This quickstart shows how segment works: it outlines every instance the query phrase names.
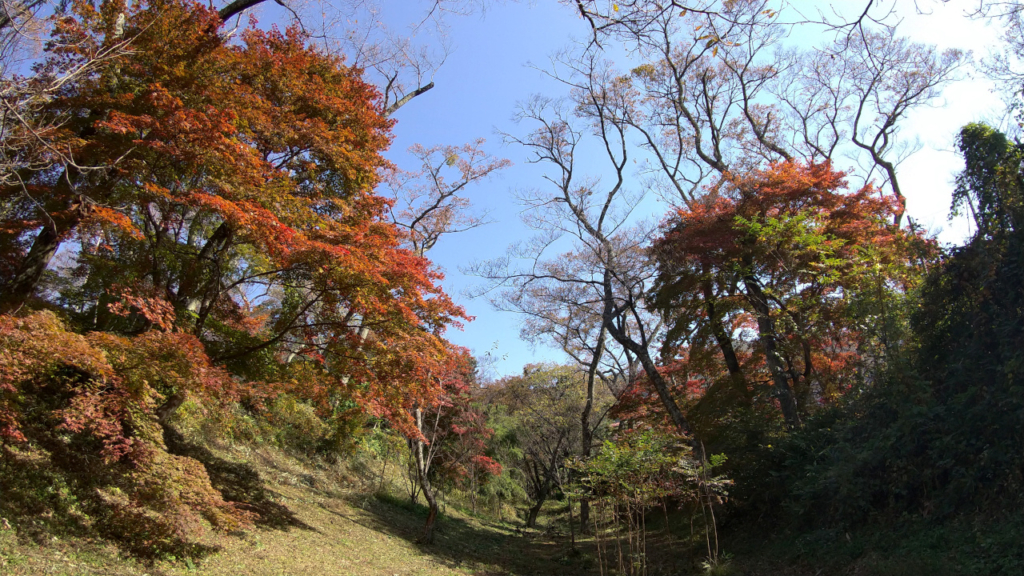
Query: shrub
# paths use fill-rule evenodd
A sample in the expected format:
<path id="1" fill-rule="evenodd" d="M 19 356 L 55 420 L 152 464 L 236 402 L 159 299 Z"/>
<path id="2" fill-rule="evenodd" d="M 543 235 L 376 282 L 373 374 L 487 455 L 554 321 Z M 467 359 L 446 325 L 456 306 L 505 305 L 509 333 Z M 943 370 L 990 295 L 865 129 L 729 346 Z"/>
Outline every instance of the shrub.
<path id="1" fill-rule="evenodd" d="M 181 333 L 149 332 L 131 338 L 105 334 L 74 335 L 50 312 L 39 312 L 23 318 L 0 316 L 0 414 L 4 467 L 21 469 L 4 474 L 13 485 L 4 485 L 5 494 L 20 492 L 21 513 L 30 513 L 41 505 L 52 510 L 81 502 L 86 515 L 99 520 L 102 530 L 137 551 L 156 553 L 189 545 L 209 525 L 222 530 L 233 530 L 249 525 L 252 515 L 228 502 L 211 485 L 203 465 L 192 459 L 168 453 L 162 429 L 156 414 L 158 404 L 170 395 L 191 393 L 210 399 L 231 397 L 230 380 L 210 365 L 197 341 Z M 18 477 L 28 484 L 42 473 L 68 488 L 45 503 L 29 486 L 13 486 Z"/>

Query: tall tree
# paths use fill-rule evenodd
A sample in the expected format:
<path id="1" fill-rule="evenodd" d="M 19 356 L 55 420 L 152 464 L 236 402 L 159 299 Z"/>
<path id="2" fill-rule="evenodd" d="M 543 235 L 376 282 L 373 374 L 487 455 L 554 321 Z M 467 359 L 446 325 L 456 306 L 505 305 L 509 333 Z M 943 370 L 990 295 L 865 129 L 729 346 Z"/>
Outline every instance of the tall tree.
<path id="1" fill-rule="evenodd" d="M 830 401 L 856 384 L 855 356 L 872 348 L 864 339 L 872 337 L 868 317 L 885 318 L 884 293 L 907 290 L 924 244 L 909 233 L 887 224 L 898 210 L 897 201 L 877 198 L 877 191 L 869 186 L 849 195 L 842 192 L 846 181 L 827 164 L 807 165 L 785 162 L 751 174 L 732 176 L 698 202 L 677 211 L 665 224 L 664 236 L 651 247 L 658 260 L 658 279 L 652 290 L 654 305 L 661 310 L 670 328 L 664 356 L 671 359 L 677 349 L 696 356 L 701 346 L 716 346 L 733 382 L 744 387 L 767 380 L 788 427 L 796 428 L 816 404 Z M 754 343 L 759 353 L 740 362 L 737 350 L 749 348 Z M 867 365 L 885 360 L 877 357 L 861 359 Z M 750 397 L 756 390 L 742 389 L 741 396 Z"/>
<path id="2" fill-rule="evenodd" d="M 684 204 L 696 197 L 711 176 L 792 158 L 825 161 L 844 154 L 861 163 L 864 182 L 880 175 L 882 188 L 903 201 L 896 168 L 912 149 L 898 134 L 908 112 L 930 104 L 944 86 L 954 79 L 969 57 L 959 49 L 942 51 L 899 37 L 895 26 L 869 26 L 864 21 L 836 33 L 813 50 L 786 49 L 784 40 L 798 24 L 784 23 L 784 12 L 766 0 L 746 0 L 738 2 L 709 2 L 681 10 L 653 9 L 645 2 L 633 3 L 610 15 L 598 37 L 614 37 L 635 47 L 642 62 L 627 75 L 606 74 L 604 82 L 617 81 L 616 91 L 633 91 L 633 101 L 620 112 L 621 122 L 633 128 L 650 154 L 650 174 L 665 197 Z M 573 86 L 602 68 L 565 62 L 556 74 Z M 582 61 L 600 57 L 600 45 L 589 45 Z"/>
<path id="3" fill-rule="evenodd" d="M 941 87 L 952 79 L 967 57 L 955 49 L 938 55 L 933 48 L 900 40 L 890 28 L 872 29 L 868 12 L 852 26 L 844 28 L 818 50 L 826 62 L 817 64 L 812 52 L 798 58 L 778 52 L 791 26 L 781 23 L 779 13 L 765 0 L 745 0 L 737 2 L 652 4 L 644 1 L 616 4 L 607 12 L 598 3 L 584 2 L 576 6 L 589 21 L 596 40 L 556 58 L 550 75 L 563 82 L 570 94 L 566 104 L 539 96 L 524 106 L 520 117 L 534 122 L 537 129 L 528 135 L 508 138 L 535 152 L 534 161 L 553 167 L 553 192 L 539 191 L 526 199 L 535 210 L 529 216 L 544 232 L 535 244 L 515 247 L 509 256 L 522 256 L 532 264 L 520 271 L 500 263 L 482 272 L 487 277 L 512 282 L 518 292 L 530 282 L 575 283 L 596 288 L 589 302 L 599 302 L 604 325 L 611 339 L 634 354 L 681 432 L 690 428 L 656 360 L 660 338 L 642 321 L 652 273 L 643 251 L 653 233 L 650 225 L 627 232 L 630 213 L 640 196 L 630 190 L 653 189 L 674 205 L 695 205 L 717 179 L 798 158 L 825 161 L 845 152 L 866 160 L 868 177 L 881 170 L 884 188 L 899 204 L 892 217 L 898 227 L 904 210 L 895 168 L 899 161 L 898 128 L 908 111 L 928 103 Z M 626 41 L 641 64 L 622 74 L 604 60 L 602 40 Z M 592 176 L 581 174 L 574 157 L 589 142 L 604 161 Z M 544 258 L 561 234 L 574 237 L 574 245 L 559 258 Z M 736 378 L 742 378 L 735 352 L 727 363 Z M 634 160 L 643 177 L 634 186 L 629 161 Z M 794 86 L 806 87 L 815 104 L 804 102 Z M 724 344 L 727 325 L 712 330 Z M 839 59 L 847 65 L 825 65 Z M 763 320 L 771 319 L 762 305 Z"/>
<path id="4" fill-rule="evenodd" d="M 409 435 L 409 446 L 412 453 L 417 482 L 428 504 L 428 512 L 420 542 L 427 544 L 433 543 L 435 526 L 439 511 L 437 499 L 437 485 L 438 481 L 459 482 L 473 474 L 475 480 L 501 474 L 501 465 L 484 455 L 485 443 L 493 432 L 485 426 L 484 415 L 471 405 L 470 385 L 473 381 L 475 364 L 466 349 L 450 349 L 446 355 L 437 358 L 435 362 L 414 361 L 417 371 L 410 376 L 436 381 L 439 392 L 430 402 L 409 402 L 409 408 L 415 419 L 415 432 Z"/>
<path id="5" fill-rule="evenodd" d="M 421 163 L 420 169 L 413 172 L 396 169 L 390 170 L 386 180 L 393 202 L 389 207 L 391 221 L 405 232 L 404 243 L 416 255 L 422 257 L 445 235 L 469 230 L 485 223 L 483 217 L 472 214 L 470 201 L 466 194 L 471 186 L 484 180 L 493 173 L 511 165 L 508 160 L 493 157 L 481 149 L 484 141 L 480 139 L 464 146 L 447 145 L 430 147 L 415 145 L 409 150 Z M 428 503 L 429 511 L 421 541 L 428 544 L 433 542 L 434 525 L 438 512 L 435 489 L 430 480 L 433 459 L 444 450 L 452 450 L 439 443 L 455 429 L 470 430 L 456 421 L 459 417 L 476 423 L 484 416 L 469 406 L 465 390 L 451 387 L 468 378 L 468 374 L 464 373 L 457 378 L 450 376 L 442 380 L 459 403 L 448 401 L 429 403 L 414 403 L 410 406 L 416 425 L 416 433 L 409 437 L 409 447 L 413 454 L 419 487 Z M 465 433 L 453 434 L 460 439 L 470 438 Z M 431 373 L 424 376 L 429 379 L 439 378 Z"/>
<path id="6" fill-rule="evenodd" d="M 70 39 L 47 62 L 54 67 L 74 65 L 114 41 L 109 30 L 120 28 L 134 39 L 130 55 L 62 87 L 45 109 L 70 118 L 53 138 L 85 166 L 105 166 L 99 170 L 38 171 L 25 177 L 31 198 L 10 187 L 3 192 L 22 217 L 9 223 L 4 244 L 13 284 L 25 290 L 4 290 L 4 306 L 18 309 L 41 278 L 45 263 L 68 236 L 80 242 L 75 265 L 53 288 L 58 300 L 87 328 L 135 332 L 150 327 L 140 314 L 122 320 L 104 312 L 120 288 L 173 305 L 178 327 L 199 336 L 214 359 L 243 374 L 276 361 L 314 363 L 325 369 L 327 389 L 350 389 L 353 396 L 375 404 L 407 430 L 413 427 L 405 399 L 418 396 L 412 387 L 401 394 L 391 389 L 400 379 L 389 359 L 394 350 L 420 346 L 428 353 L 438 348 L 443 327 L 463 314 L 434 284 L 439 277 L 426 260 L 401 247 L 401 234 L 385 218 L 387 201 L 374 193 L 379 171 L 388 165 L 379 153 L 389 142 L 390 121 L 381 115 L 376 91 L 338 59 L 311 48 L 301 31 L 243 31 L 240 44 L 227 43 L 215 12 L 190 4 L 163 1 L 133 6 L 122 20 L 118 7 L 79 8 L 80 15 L 64 20 L 57 34 Z M 419 382 L 426 399 L 433 383 Z M 36 280 L 20 282 L 28 270 Z"/>
<path id="7" fill-rule="evenodd" d="M 510 303 L 523 302 L 524 311 L 529 295 L 574 293 L 578 305 L 589 307 L 609 336 L 645 370 L 679 430 L 687 433 L 691 427 L 670 393 L 669 384 L 657 369 L 656 345 L 660 338 L 660 323 L 647 312 L 644 304 L 652 270 L 643 249 L 654 227 L 648 223 L 629 224 L 631 212 L 642 196 L 629 189 L 627 168 L 633 151 L 627 140 L 627 125 L 614 121 L 630 94 L 621 91 L 607 92 L 599 81 L 606 76 L 596 73 L 575 86 L 571 102 L 563 102 L 537 97 L 522 107 L 518 119 L 536 124 L 537 129 L 524 139 L 510 135 L 506 138 L 530 149 L 534 162 L 550 164 L 556 175 L 547 177 L 553 188 L 553 199 L 546 190 L 531 191 L 522 198 L 531 208 L 524 218 L 539 234 L 529 242 L 511 248 L 508 257 L 476 266 L 474 272 L 490 280 L 494 286 L 506 286 L 503 299 Z M 582 176 L 576 168 L 577 148 L 591 129 L 597 134 L 612 177 L 609 183 Z M 571 242 L 568 253 L 553 254 L 563 236 Z"/>

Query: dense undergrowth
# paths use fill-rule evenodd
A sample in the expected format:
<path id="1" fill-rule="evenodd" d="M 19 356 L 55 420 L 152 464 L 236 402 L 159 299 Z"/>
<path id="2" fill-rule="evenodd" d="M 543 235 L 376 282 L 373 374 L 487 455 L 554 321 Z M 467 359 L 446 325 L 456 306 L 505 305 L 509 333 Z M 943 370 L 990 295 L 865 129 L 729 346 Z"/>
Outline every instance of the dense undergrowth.
<path id="1" fill-rule="evenodd" d="M 1024 570 L 1024 432 L 1024 228 L 1024 198 L 1019 166 L 1020 149 L 986 126 L 970 125 L 960 135 L 969 166 L 959 180 L 958 202 L 972 202 L 979 232 L 967 245 L 952 250 L 930 273 L 919 292 L 910 298 L 909 327 L 878 384 L 836 407 L 818 412 L 805 426 L 762 447 L 748 468 L 734 471 L 738 481 L 735 522 L 741 531 L 760 525 L 785 528 L 774 551 L 791 558 L 802 556 L 842 564 L 866 556 L 878 574 L 1017 574 Z"/>

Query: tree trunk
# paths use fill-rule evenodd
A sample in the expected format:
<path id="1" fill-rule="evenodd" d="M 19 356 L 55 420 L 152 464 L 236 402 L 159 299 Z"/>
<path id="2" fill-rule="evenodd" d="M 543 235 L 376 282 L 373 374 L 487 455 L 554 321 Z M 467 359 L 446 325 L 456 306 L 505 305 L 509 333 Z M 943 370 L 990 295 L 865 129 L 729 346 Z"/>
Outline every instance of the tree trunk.
<path id="1" fill-rule="evenodd" d="M 575 521 L 573 517 L 573 502 L 571 498 L 567 496 L 566 499 L 568 504 L 568 508 L 569 522 L 571 550 L 576 552 L 576 544 Z"/>
<path id="2" fill-rule="evenodd" d="M 89 201 L 83 196 L 74 194 L 71 180 L 79 175 L 77 171 L 72 172 L 66 167 L 53 187 L 57 196 L 64 199 L 58 204 L 49 206 L 43 214 L 43 226 L 35 238 L 28 253 L 19 266 L 14 278 L 5 286 L 0 286 L 0 314 L 14 313 L 22 307 L 34 294 L 44 273 L 60 246 L 64 237 L 78 226 L 89 211 Z"/>
<path id="3" fill-rule="evenodd" d="M 424 442 L 418 438 L 414 441 L 417 472 L 420 488 L 428 504 L 428 515 L 420 542 L 427 545 L 433 543 L 435 522 L 438 515 L 438 505 L 429 480 L 429 470 L 430 462 L 424 457 Z M 417 426 L 422 435 L 423 432 L 423 414 L 421 409 L 417 408 L 415 412 Z"/>
<path id="4" fill-rule="evenodd" d="M 185 390 L 175 392 L 175 393 L 167 397 L 163 404 L 156 409 L 155 412 L 161 425 L 166 426 L 171 417 L 175 414 L 178 408 L 182 405 L 186 398 Z"/>
<path id="5" fill-rule="evenodd" d="M 590 532 L 589 520 L 590 516 L 590 506 L 589 499 L 581 498 L 580 501 L 580 512 L 579 516 L 580 520 L 580 534 L 589 534 Z"/>
<path id="6" fill-rule="evenodd" d="M 424 544 L 432 544 L 434 540 L 434 530 L 439 508 L 435 497 L 429 486 L 429 481 L 423 490 L 425 497 L 428 503 L 428 514 L 420 542 Z"/>
<path id="7" fill-rule="evenodd" d="M 742 278 L 751 303 L 754 309 L 759 331 L 759 340 L 764 350 L 767 365 L 771 374 L 776 395 L 779 400 L 784 419 L 788 428 L 794 429 L 800 426 L 800 418 L 794 394 L 778 351 L 774 326 L 770 315 L 771 311 L 766 298 L 757 280 L 751 276 L 747 275 Z"/>
<path id="8" fill-rule="evenodd" d="M 472 481 L 471 486 L 471 506 L 472 514 L 475 515 L 477 514 L 477 499 L 478 493 L 477 478 L 475 466 L 472 466 L 471 471 L 471 477 Z"/>
<path id="9" fill-rule="evenodd" d="M 611 272 L 606 269 L 604 283 L 604 300 L 603 323 L 609 334 L 624 348 L 635 355 L 639 361 L 651 383 L 655 388 L 662 403 L 679 432 L 686 435 L 691 435 L 692 431 L 690 426 L 678 405 L 671 395 L 668 382 L 658 370 L 656 364 L 651 357 L 646 343 L 636 341 L 629 337 L 622 328 L 616 325 L 614 311 L 615 299 L 611 285 Z"/>
<path id="10" fill-rule="evenodd" d="M 62 237 L 75 228 L 82 220 L 84 207 L 72 207 L 68 216 L 50 221 L 39 231 L 13 279 L 0 290 L 0 314 L 14 313 L 22 307 L 35 292 L 46 269 L 61 245 Z"/>
<path id="11" fill-rule="evenodd" d="M 221 282 L 221 260 L 233 242 L 233 230 L 227 222 L 222 222 L 214 231 L 188 267 L 181 274 L 177 293 L 174 300 L 175 306 L 178 310 L 185 310 L 193 314 L 194 322 L 192 328 L 193 334 L 197 336 L 201 334 L 207 317 L 219 293 Z"/>
<path id="12" fill-rule="evenodd" d="M 733 385 L 747 402 L 753 399 L 734 348 L 730 334 L 725 330 L 716 308 L 716 299 L 710 284 L 706 283 L 702 286 L 706 312 L 713 334 L 725 361 Z"/>
<path id="13" fill-rule="evenodd" d="M 234 1 L 220 9 L 218 13 L 222 21 L 225 21 L 249 8 L 257 5 L 263 2 L 265 0 L 234 0 Z"/>
<path id="14" fill-rule="evenodd" d="M 606 328 L 603 324 L 599 331 L 598 341 L 588 370 L 587 379 L 586 401 L 581 416 L 582 435 L 581 442 L 581 454 L 584 459 L 589 459 L 592 451 L 593 437 L 593 429 L 590 422 L 590 417 L 593 409 L 595 381 L 597 371 L 604 349 Z M 584 497 L 580 499 L 580 519 L 581 533 L 587 533 L 589 529 L 589 516 L 590 508 L 588 499 Z"/>
<path id="15" fill-rule="evenodd" d="M 543 469 L 538 465 L 536 457 L 527 461 L 528 473 L 528 482 L 532 482 L 534 495 L 536 502 L 534 506 L 530 509 L 527 520 L 526 527 L 531 528 L 535 527 L 537 518 L 542 507 L 550 491 L 551 484 L 550 475 L 550 467 Z M 559 439 L 556 449 L 553 453 L 552 458 L 552 463 L 557 457 L 558 448 L 561 446 L 561 439 Z"/>
<path id="16" fill-rule="evenodd" d="M 534 506 L 530 508 L 526 524 L 526 528 L 533 528 L 536 526 L 536 522 L 542 507 L 545 502 L 548 494 L 545 492 L 539 496 Z"/>

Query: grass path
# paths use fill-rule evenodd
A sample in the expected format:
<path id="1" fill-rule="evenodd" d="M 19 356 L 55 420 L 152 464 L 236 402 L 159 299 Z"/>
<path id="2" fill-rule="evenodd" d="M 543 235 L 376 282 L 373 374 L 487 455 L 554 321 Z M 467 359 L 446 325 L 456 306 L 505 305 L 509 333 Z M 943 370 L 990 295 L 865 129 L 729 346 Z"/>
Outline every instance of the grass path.
<path id="1" fill-rule="evenodd" d="M 272 453 L 256 453 L 237 458 L 207 452 L 201 455 L 215 484 L 231 499 L 249 503 L 264 516 L 255 529 L 239 535 L 210 534 L 203 543 L 211 552 L 199 560 L 163 560 L 150 565 L 124 556 L 109 542 L 79 539 L 27 541 L 0 525 L 0 572 L 3 576 L 68 575 L 147 576 L 238 575 L 269 576 L 343 575 L 360 576 L 531 576 L 550 575 L 581 576 L 591 573 L 581 563 L 566 559 L 567 542 L 536 534 L 524 535 L 511 526 L 487 522 L 449 510 L 439 521 L 435 544 L 423 547 L 415 542 L 423 523 L 422 511 L 402 503 L 381 500 L 357 490 L 343 488 L 329 472 L 314 469 Z"/>
<path id="2" fill-rule="evenodd" d="M 261 528 L 242 539 L 227 537 L 216 543 L 223 549 L 198 566 L 197 574 L 248 574 L 263 576 L 318 574 L 427 576 L 568 574 L 578 573 L 554 561 L 563 546 L 559 543 L 517 536 L 503 527 L 456 515 L 442 518 L 434 544 L 428 547 L 416 544 L 415 539 L 422 526 L 422 516 L 416 512 L 360 494 L 326 495 L 303 488 L 276 486 L 276 499 L 290 510 L 301 524 L 284 529 Z"/>

